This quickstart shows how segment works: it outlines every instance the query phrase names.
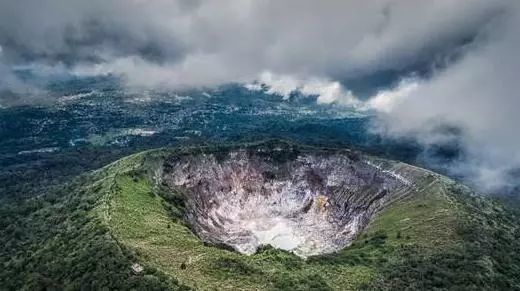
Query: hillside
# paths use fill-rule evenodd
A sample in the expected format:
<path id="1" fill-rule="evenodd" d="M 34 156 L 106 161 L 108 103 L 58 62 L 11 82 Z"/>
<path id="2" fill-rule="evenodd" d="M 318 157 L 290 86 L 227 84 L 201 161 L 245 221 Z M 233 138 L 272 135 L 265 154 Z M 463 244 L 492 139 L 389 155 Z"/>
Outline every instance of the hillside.
<path id="1" fill-rule="evenodd" d="M 223 146 L 151 150 L 127 157 L 82 177 L 55 193 L 44 195 L 20 205 L 2 205 L 2 257 L 1 285 L 9 289 L 77 289 L 81 286 L 92 289 L 164 289 L 241 290 L 264 289 L 278 290 L 441 289 L 520 289 L 520 268 L 518 215 L 500 203 L 475 195 L 467 188 L 437 174 L 405 164 L 378 158 L 347 150 L 306 147 L 279 141 Z M 231 219 L 236 214 L 262 223 L 237 224 Z M 292 237 L 275 238 L 290 232 Z M 285 241 L 296 242 L 288 246 Z"/>

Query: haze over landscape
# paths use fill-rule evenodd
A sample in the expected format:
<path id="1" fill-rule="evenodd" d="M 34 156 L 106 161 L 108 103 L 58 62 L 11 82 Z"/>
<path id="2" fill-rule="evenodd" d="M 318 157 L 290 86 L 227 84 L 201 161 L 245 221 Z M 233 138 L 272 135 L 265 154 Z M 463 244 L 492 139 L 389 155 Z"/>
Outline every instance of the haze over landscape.
<path id="1" fill-rule="evenodd" d="M 0 171 L 1 227 L 7 234 L 3 239 L 2 260 L 7 270 L 0 275 L 0 288 L 95 289 L 147 289 L 156 278 L 165 289 L 313 289 L 311 282 L 320 282 L 315 288 L 350 289 L 455 288 L 485 282 L 485 289 L 516 290 L 520 283 L 512 279 L 520 264 L 514 252 L 518 235 L 518 202 L 520 198 L 520 84 L 517 80 L 520 70 L 520 2 L 512 0 L 433 0 L 318 1 L 192 0 L 90 0 L 0 1 Z M 69 253 L 80 246 L 102 246 L 98 254 L 115 254 L 112 266 L 126 266 L 117 279 L 99 276 L 96 263 L 67 274 L 38 247 L 38 240 L 69 263 L 84 260 L 92 249 Z M 426 269 L 411 271 L 415 248 L 428 250 L 422 262 Z M 469 275 L 488 262 L 494 277 Z M 417 238 L 430 230 L 441 250 Z M 63 232 L 44 234 L 55 221 L 63 224 Z M 257 278 L 271 274 L 268 270 L 281 274 L 273 283 Z M 477 246 L 469 243 L 477 230 L 485 234 Z M 111 239 L 92 235 L 98 227 L 111 235 Z M 132 225 L 148 209 L 151 215 L 140 218 L 148 226 Z M 452 270 L 459 263 L 469 266 L 459 273 Z M 451 251 L 457 263 L 444 260 Z M 139 265 L 142 271 L 127 268 L 129 263 Z M 148 247 L 159 241 L 161 252 Z M 167 228 L 163 238 L 153 236 Z M 422 273 L 435 274 L 423 281 Z M 321 275 L 326 268 L 332 276 Z"/>
<path id="2" fill-rule="evenodd" d="M 373 109 L 382 120 L 375 128 L 390 137 L 412 136 L 424 144 L 451 142 L 454 138 L 464 149 L 464 157 L 454 162 L 451 169 L 454 173 L 464 175 L 480 186 L 490 189 L 512 183 L 510 175 L 520 163 L 517 149 L 520 145 L 516 128 L 518 122 L 516 110 L 519 106 L 518 87 L 515 76 L 520 66 L 515 52 L 518 45 L 519 4 L 514 1 L 435 1 L 426 5 L 420 1 L 330 1 L 323 3 L 312 1 L 227 1 L 223 3 L 211 1 L 5 1 L 0 8 L 1 87 L 14 93 L 16 102 L 33 102 L 30 98 L 45 99 L 44 86 L 19 78 L 13 70 L 28 67 L 43 78 L 66 74 L 84 76 L 113 74 L 121 78 L 128 88 L 169 88 L 173 89 L 219 85 L 229 83 L 262 83 L 270 87 L 267 92 L 287 96 L 295 89 L 310 95 L 316 95 L 318 103 L 338 103 L 352 105 L 360 109 Z M 456 137 L 441 129 L 447 126 L 461 130 Z"/>

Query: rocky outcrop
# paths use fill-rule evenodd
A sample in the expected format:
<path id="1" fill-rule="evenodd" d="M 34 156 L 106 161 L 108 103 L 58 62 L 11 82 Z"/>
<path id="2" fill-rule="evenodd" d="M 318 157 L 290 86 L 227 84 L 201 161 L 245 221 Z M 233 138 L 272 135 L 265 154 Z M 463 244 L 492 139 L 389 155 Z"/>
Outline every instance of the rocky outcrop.
<path id="1" fill-rule="evenodd" d="M 414 186 L 408 172 L 400 170 L 394 165 L 347 151 L 329 150 L 296 149 L 285 145 L 279 146 L 240 147 L 224 151 L 219 150 L 175 155 L 166 160 L 162 178 L 172 190 L 183 193 L 186 205 L 186 221 L 201 239 L 210 243 L 227 245 L 244 254 L 253 254 L 261 244 L 291 251 L 302 257 L 338 251 L 351 243 L 376 213 L 393 200 L 414 192 Z"/>

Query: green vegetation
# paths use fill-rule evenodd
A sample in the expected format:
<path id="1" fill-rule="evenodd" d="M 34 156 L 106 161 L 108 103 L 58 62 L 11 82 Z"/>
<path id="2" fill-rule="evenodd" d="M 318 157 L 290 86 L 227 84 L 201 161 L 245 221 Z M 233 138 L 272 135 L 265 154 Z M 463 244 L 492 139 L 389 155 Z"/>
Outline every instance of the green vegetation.
<path id="1" fill-rule="evenodd" d="M 470 195 L 464 187 L 452 184 L 447 188 L 450 194 L 457 202 L 461 209 L 457 212 L 456 233 L 460 238 L 459 242 L 449 247 L 444 247 L 439 250 L 416 245 L 402 246 L 396 251 L 398 259 L 382 267 L 382 279 L 374 282 L 370 285 L 370 289 L 419 290 L 516 290 L 520 289 L 520 256 L 517 251 L 520 247 L 520 229 L 518 225 L 520 217 L 517 209 L 509 209 L 497 202 L 484 198 Z"/>
<path id="2" fill-rule="evenodd" d="M 31 199 L 19 204 L 4 204 L 0 208 L 0 263 L 2 267 L 0 273 L 0 290 L 131 290 L 181 290 L 188 289 L 180 284 L 174 279 L 153 268 L 145 268 L 143 272 L 137 273 L 132 270 L 131 265 L 138 260 L 134 252 L 117 242 L 100 218 L 92 212 L 104 194 L 101 190 L 110 185 L 109 179 L 103 179 L 106 172 L 102 171 L 78 178 L 75 182 L 48 195 Z"/>
<path id="3" fill-rule="evenodd" d="M 0 210 L 0 261 L 3 267 L 0 273 L 0 287 L 7 289 L 41 290 L 46 289 L 96 289 L 177 290 L 191 288 L 205 290 L 248 290 L 257 289 L 280 290 L 469 290 L 511 290 L 520 288 L 520 239 L 519 214 L 499 203 L 489 199 L 474 196 L 465 188 L 433 174 L 417 182 L 421 194 L 397 200 L 380 213 L 352 245 L 338 253 L 313 257 L 303 260 L 288 252 L 265 247 L 252 256 L 245 256 L 226 249 L 205 244 L 198 239 L 183 222 L 184 205 L 182 195 L 166 191 L 154 179 L 159 164 L 173 151 L 157 150 L 130 156 L 80 178 L 56 192 L 18 204 L 1 205 Z M 136 263 L 144 269 L 140 272 L 133 271 L 131 266 Z M 190 150 L 176 150 L 178 154 L 188 154 Z"/>
<path id="4" fill-rule="evenodd" d="M 142 261 L 177 279 L 182 283 L 197 289 L 241 290 L 250 289 L 268 289 L 307 290 L 313 288 L 324 290 L 343 288 L 352 289 L 371 278 L 371 271 L 365 266 L 349 266 L 345 268 L 329 268 L 319 264 L 311 265 L 290 253 L 270 248 L 266 248 L 253 256 L 244 256 L 232 251 L 204 244 L 183 224 L 171 220 L 183 209 L 178 209 L 179 205 L 167 204 L 161 196 L 154 194 L 152 182 L 147 176 L 145 171 L 125 168 L 114 175 L 114 185 L 108 191 L 108 198 L 97 208 L 97 212 L 105 218 L 105 222 L 119 242 L 135 251 Z M 173 197 L 171 201 L 179 201 Z"/>

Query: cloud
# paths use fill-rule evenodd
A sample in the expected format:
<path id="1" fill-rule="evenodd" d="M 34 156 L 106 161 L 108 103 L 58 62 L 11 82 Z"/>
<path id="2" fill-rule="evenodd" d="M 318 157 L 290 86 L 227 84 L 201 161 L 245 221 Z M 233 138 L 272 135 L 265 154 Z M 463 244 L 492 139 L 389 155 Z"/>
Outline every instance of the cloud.
<path id="1" fill-rule="evenodd" d="M 520 36 L 516 30 L 520 25 L 520 4 L 511 4 L 508 11 L 484 26 L 477 37 L 468 45 L 459 49 L 459 54 L 456 59 L 434 69 L 427 76 L 409 75 L 401 76 L 401 81 L 388 88 L 384 88 L 366 100 L 360 99 L 334 79 L 322 79 L 298 77 L 265 73 L 259 77 L 256 89 L 265 89 L 267 93 L 277 94 L 286 97 L 297 90 L 306 95 L 317 95 L 319 103 L 343 102 L 362 110 L 372 112 L 376 117 L 372 130 L 381 135 L 391 138 L 414 138 L 428 150 L 433 147 L 457 144 L 463 151 L 459 158 L 447 162 L 430 160 L 428 162 L 466 180 L 483 191 L 499 191 L 509 188 L 518 187 L 519 183 L 513 173 L 520 169 L 520 133 L 518 126 L 520 119 L 518 112 L 520 105 L 520 84 L 517 79 L 520 71 L 520 60 L 517 56 L 517 49 L 520 45 Z M 426 152 L 424 159 L 431 159 Z"/>
<path id="2" fill-rule="evenodd" d="M 220 85 L 224 83 L 239 82 L 257 90 L 261 89 L 287 98 L 295 89 L 306 95 L 316 95 L 318 103 L 340 103 L 375 112 L 379 121 L 373 128 L 388 137 L 412 137 L 426 145 L 453 140 L 452 128 L 458 128 L 457 142 L 464 148 L 464 158 L 450 166 L 451 170 L 467 176 L 476 184 L 488 189 L 509 183 L 508 173 L 520 166 L 520 137 L 518 133 L 519 83 L 516 79 L 520 68 L 517 50 L 519 43 L 517 29 L 520 25 L 519 2 L 510 0 L 473 0 L 463 1 L 441 0 L 376 0 L 372 1 L 340 0 L 315 1 L 311 0 L 264 1 L 242 0 L 153 1 L 133 0 L 20 0 L 0 2 L 0 77 L 5 88 L 24 89 L 24 83 L 12 73 L 12 66 L 27 65 L 62 69 L 77 74 L 114 74 L 120 76 L 128 86 L 176 88 Z M 353 81 L 364 79 L 386 85 L 367 100 L 356 97 Z M 400 82 L 380 82 L 376 78 L 389 72 Z"/>
<path id="3" fill-rule="evenodd" d="M 0 108 L 13 104 L 21 102 L 29 102 L 33 100 L 36 93 L 43 93 L 37 87 L 23 80 L 15 73 L 11 67 L 3 63 L 4 60 L 3 55 L 3 49 L 0 45 Z"/>
<path id="4" fill-rule="evenodd" d="M 384 113 L 390 113 L 397 109 L 402 103 L 407 101 L 406 99 L 410 98 L 418 89 L 420 86 L 420 81 L 416 79 L 412 78 L 406 78 L 401 80 L 399 84 L 394 88 L 382 90 L 375 95 L 370 98 L 364 105 L 364 109 L 373 110 Z"/>
<path id="5" fill-rule="evenodd" d="M 274 94 L 282 96 L 284 100 L 290 99 L 291 94 L 298 92 L 303 95 L 310 96 L 316 96 L 318 104 L 325 104 L 338 103 L 344 105 L 356 106 L 360 103 L 351 91 L 345 89 L 340 82 L 317 78 L 299 78 L 289 75 L 277 75 L 270 72 L 263 72 L 254 83 L 249 83 L 245 84 L 245 87 L 251 90 L 258 91 L 264 91 L 268 94 Z"/>
<path id="6" fill-rule="evenodd" d="M 451 134 L 437 131 L 440 125 L 452 125 L 461 129 L 464 138 L 460 141 L 465 151 L 464 158 L 450 165 L 453 172 L 466 176 L 476 185 L 488 190 L 492 190 L 519 182 L 511 181 L 508 174 L 520 167 L 520 137 L 518 126 L 520 119 L 518 112 L 520 105 L 520 85 L 517 78 L 520 67 L 520 60 L 516 55 L 520 40 L 517 30 L 520 25 L 520 7 L 516 4 L 504 17 L 490 24 L 481 38 L 468 49 L 462 58 L 436 73 L 430 78 L 404 86 L 399 86 L 393 91 L 383 92 L 368 102 L 381 111 L 379 129 L 383 133 L 389 136 L 412 136 L 425 144 L 436 143 L 438 139 Z M 397 100 L 397 106 L 394 101 L 382 102 L 382 100 Z M 380 96 L 394 96 L 388 98 Z"/>
<path id="7" fill-rule="evenodd" d="M 209 0 L 189 1 L 92 0 L 87 2 L 79 0 L 21 0 L 17 1 L 3 1 L 0 5 L 0 42 L 10 63 L 33 62 L 84 68 L 91 66 L 92 71 L 98 70 L 124 76 L 130 85 L 145 86 L 167 86 L 174 88 L 185 86 L 209 86 L 224 82 L 250 81 L 266 70 L 275 74 L 335 80 L 366 75 L 383 70 L 397 70 L 448 52 L 477 35 L 483 26 L 507 6 L 508 1 L 499 0 L 495 1 L 480 0 L 462 1 L 439 0 L 426 2 L 413 0 L 339 1 L 269 1 L 235 0 L 213 1 Z"/>

